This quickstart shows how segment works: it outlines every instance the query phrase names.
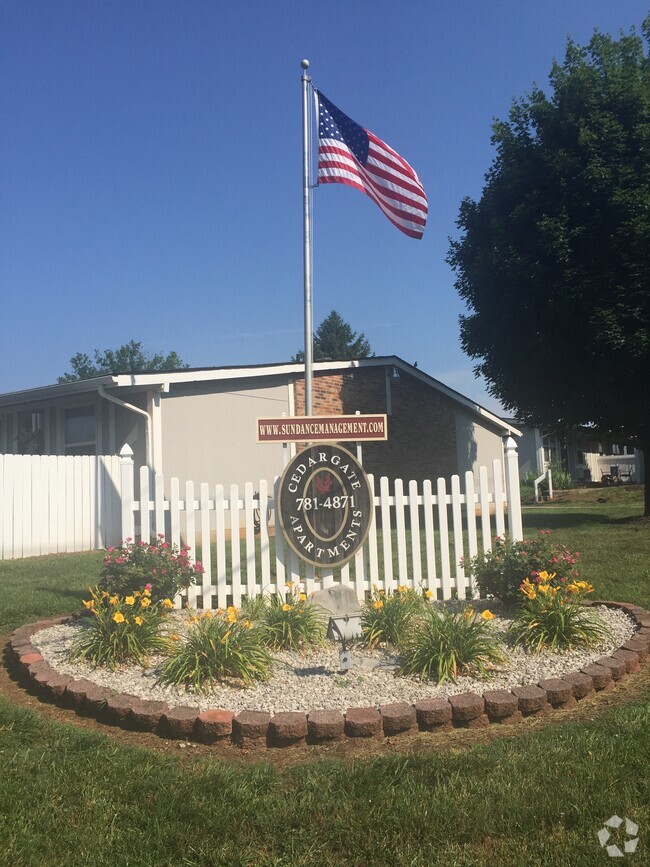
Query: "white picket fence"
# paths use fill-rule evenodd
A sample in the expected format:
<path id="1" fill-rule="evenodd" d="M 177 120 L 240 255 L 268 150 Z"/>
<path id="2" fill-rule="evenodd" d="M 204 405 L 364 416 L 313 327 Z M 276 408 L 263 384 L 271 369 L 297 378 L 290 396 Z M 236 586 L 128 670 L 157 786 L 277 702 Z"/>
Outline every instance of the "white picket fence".
<path id="1" fill-rule="evenodd" d="M 134 497 L 134 467 L 128 446 L 121 453 L 122 537 L 150 541 L 162 536 L 175 545 L 188 544 L 192 555 L 198 554 L 205 570 L 200 584 L 190 587 L 186 597 L 175 602 L 205 609 L 241 604 L 241 599 L 265 592 L 285 594 L 287 582 L 301 582 L 307 594 L 338 582 L 353 587 L 360 601 L 376 586 L 388 591 L 400 585 L 430 589 L 438 599 L 463 598 L 474 593 L 473 582 L 461 565 L 461 557 L 490 549 L 494 536 L 508 535 L 515 540 L 523 538 L 516 445 L 510 438 L 505 451 L 505 468 L 496 460 L 490 470 L 481 468 L 476 479 L 470 471 L 463 478 L 452 476 L 448 490 L 445 478 L 406 485 L 399 479 L 392 484 L 383 476 L 378 483 L 369 475 L 375 506 L 375 517 L 363 548 L 343 567 L 333 570 L 303 564 L 280 536 L 274 534 L 273 518 L 278 479 L 272 489 L 266 481 L 228 488 L 186 482 L 182 496 L 178 479 L 170 478 L 168 498 L 165 494 L 165 478 L 157 473 L 151 487 L 148 469 L 140 470 L 140 498 Z"/>
<path id="2" fill-rule="evenodd" d="M 13 559 L 46 554 L 84 551 L 103 548 L 119 542 L 122 537 L 119 484 L 120 456 L 47 456 L 2 454 L 0 458 L 0 559 Z"/>

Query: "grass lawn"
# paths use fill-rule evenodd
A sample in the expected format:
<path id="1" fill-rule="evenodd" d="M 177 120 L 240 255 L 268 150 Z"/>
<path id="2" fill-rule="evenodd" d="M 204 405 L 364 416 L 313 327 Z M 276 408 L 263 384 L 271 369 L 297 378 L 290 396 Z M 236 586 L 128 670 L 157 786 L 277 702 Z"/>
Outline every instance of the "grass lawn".
<path id="1" fill-rule="evenodd" d="M 612 863 L 595 836 L 604 821 L 615 813 L 638 822 L 640 839 L 636 853 L 625 862 L 639 865 L 650 861 L 650 795 L 647 770 L 650 762 L 650 678 L 647 669 L 614 692 L 545 722 L 529 720 L 523 726 L 482 733 L 460 732 L 381 744 L 336 760 L 306 749 L 303 763 L 268 754 L 258 760 L 206 758 L 207 750 L 147 749 L 130 746 L 127 736 L 115 738 L 99 729 L 64 724 L 13 702 L 0 693 L 0 865 L 30 865 L 386 865 L 592 865 Z M 582 576 L 594 584 L 598 596 L 637 602 L 650 608 L 650 523 L 639 521 L 641 498 L 639 491 L 606 491 L 607 502 L 599 503 L 595 490 L 524 510 L 527 535 L 545 527 L 582 555 Z M 101 553 L 0 562 L 0 635 L 34 619 L 78 609 L 84 590 L 97 576 Z"/>

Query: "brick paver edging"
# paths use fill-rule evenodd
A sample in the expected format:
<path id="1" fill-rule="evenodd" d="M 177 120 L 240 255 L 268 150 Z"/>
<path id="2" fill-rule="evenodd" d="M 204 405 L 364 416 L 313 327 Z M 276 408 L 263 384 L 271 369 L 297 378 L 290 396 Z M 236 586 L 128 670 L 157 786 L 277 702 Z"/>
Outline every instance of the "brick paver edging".
<path id="1" fill-rule="evenodd" d="M 201 712 L 197 706 L 170 706 L 165 702 L 148 700 L 114 691 L 85 679 L 75 679 L 59 673 L 46 662 L 30 640 L 40 630 L 77 619 L 65 616 L 21 626 L 12 633 L 5 652 L 8 662 L 23 684 L 45 699 L 105 723 L 129 729 L 154 732 L 166 738 L 193 739 L 203 743 L 230 742 L 241 747 L 282 747 L 325 743 L 347 738 L 379 738 L 417 731 L 438 731 L 456 727 L 476 728 L 494 724 L 513 724 L 526 716 L 550 713 L 553 709 L 568 708 L 596 691 L 612 689 L 621 678 L 636 671 L 650 657 L 650 612 L 636 605 L 609 601 L 591 601 L 588 605 L 603 605 L 624 610 L 636 622 L 637 630 L 620 648 L 582 669 L 532 684 L 505 689 L 488 690 L 481 695 L 469 692 L 458 695 L 420 699 L 413 705 L 403 702 L 370 707 L 349 708 L 345 714 L 331 710 L 275 713 L 246 710 L 236 715 L 232 710 L 213 709 Z"/>

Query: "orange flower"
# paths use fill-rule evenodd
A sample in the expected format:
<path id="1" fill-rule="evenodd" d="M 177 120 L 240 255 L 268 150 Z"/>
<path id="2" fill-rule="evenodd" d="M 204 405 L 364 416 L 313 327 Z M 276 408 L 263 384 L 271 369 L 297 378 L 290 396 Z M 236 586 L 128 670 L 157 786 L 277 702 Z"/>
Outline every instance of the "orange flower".
<path id="1" fill-rule="evenodd" d="M 487 621 L 495 618 L 495 615 L 487 609 L 481 613 L 481 617 L 485 620 Z"/>

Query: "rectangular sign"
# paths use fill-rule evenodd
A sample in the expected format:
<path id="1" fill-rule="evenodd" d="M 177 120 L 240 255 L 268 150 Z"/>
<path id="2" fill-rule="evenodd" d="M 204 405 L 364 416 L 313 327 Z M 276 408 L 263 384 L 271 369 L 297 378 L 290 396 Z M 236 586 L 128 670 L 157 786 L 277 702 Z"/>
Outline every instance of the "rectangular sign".
<path id="1" fill-rule="evenodd" d="M 257 420 L 257 442 L 269 442 L 376 441 L 388 440 L 387 418 L 386 414 L 370 415 L 317 416 L 262 418 Z"/>

